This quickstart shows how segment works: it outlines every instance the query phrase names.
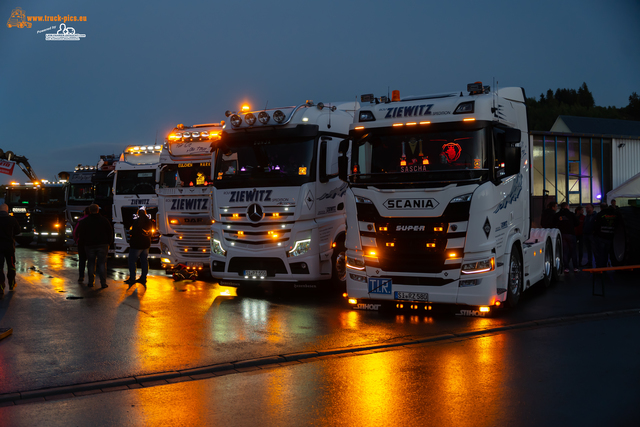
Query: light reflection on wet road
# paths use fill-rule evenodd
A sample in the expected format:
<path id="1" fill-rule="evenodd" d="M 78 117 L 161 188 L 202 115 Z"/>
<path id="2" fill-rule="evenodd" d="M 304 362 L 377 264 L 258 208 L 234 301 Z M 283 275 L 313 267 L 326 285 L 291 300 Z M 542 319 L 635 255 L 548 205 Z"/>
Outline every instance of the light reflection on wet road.
<path id="1" fill-rule="evenodd" d="M 0 327 L 14 327 L 14 334 L 0 343 L 0 394 L 183 369 L 294 352 L 355 346 L 479 329 L 568 314 L 638 306 L 640 299 L 638 293 L 610 290 L 606 299 L 591 297 L 590 282 L 577 276 L 543 292 L 525 295 L 518 310 L 493 319 L 467 318 L 448 315 L 416 315 L 411 312 L 364 312 L 351 310 L 340 296 L 325 296 L 302 288 L 295 295 L 266 297 L 262 295 L 235 296 L 236 289 L 205 281 L 175 282 L 161 270 L 151 270 L 147 289 L 139 285 L 129 287 L 122 282 L 129 276 L 125 266 L 110 269 L 107 289 L 90 289 L 77 283 L 77 256 L 59 252 L 18 248 L 18 286 L 15 293 L 8 293 L 0 303 Z M 484 354 L 480 347 L 477 354 Z"/>
<path id="2" fill-rule="evenodd" d="M 335 357 L 207 379 L 139 389 L 118 391 L 54 401 L 0 408 L 0 420 L 11 426 L 49 425 L 118 426 L 124 425 L 181 426 L 292 426 L 311 425 L 328 426 L 603 426 L 607 425 L 634 426 L 640 414 L 638 384 L 640 377 L 637 359 L 640 349 L 640 341 L 631 339 L 640 326 L 640 315 L 585 321 L 545 327 L 506 331 L 489 335 L 443 341 L 363 355 L 339 355 Z"/>

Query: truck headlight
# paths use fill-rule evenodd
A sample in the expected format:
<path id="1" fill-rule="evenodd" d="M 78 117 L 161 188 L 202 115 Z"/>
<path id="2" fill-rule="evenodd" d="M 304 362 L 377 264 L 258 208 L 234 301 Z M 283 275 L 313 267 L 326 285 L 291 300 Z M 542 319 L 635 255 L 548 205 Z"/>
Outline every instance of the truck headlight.
<path id="1" fill-rule="evenodd" d="M 364 259 L 347 256 L 346 263 L 347 268 L 348 268 L 359 270 L 364 270 L 365 268 L 365 264 Z"/>
<path id="2" fill-rule="evenodd" d="M 466 194 L 458 196 L 454 198 L 449 202 L 451 203 L 455 203 L 470 202 L 472 198 L 473 193 L 468 193 L 470 194 Z"/>
<path id="3" fill-rule="evenodd" d="M 169 247 L 164 243 L 161 242 L 160 244 L 161 248 L 161 253 L 164 255 L 171 255 L 171 252 L 169 251 Z"/>
<path id="4" fill-rule="evenodd" d="M 495 270 L 495 257 L 490 258 L 485 260 L 470 262 L 463 263 L 461 269 L 463 274 L 468 274 L 483 273 Z"/>
<path id="5" fill-rule="evenodd" d="M 311 246 L 311 239 L 306 239 L 304 240 L 300 240 L 295 242 L 293 249 L 292 249 L 288 252 L 288 256 L 293 257 L 297 256 L 302 255 L 309 251 Z"/>
<path id="6" fill-rule="evenodd" d="M 225 256 L 226 256 L 226 251 L 222 248 L 221 241 L 217 239 L 215 239 L 215 234 L 213 233 L 212 232 L 210 242 L 211 252 L 218 255 Z"/>

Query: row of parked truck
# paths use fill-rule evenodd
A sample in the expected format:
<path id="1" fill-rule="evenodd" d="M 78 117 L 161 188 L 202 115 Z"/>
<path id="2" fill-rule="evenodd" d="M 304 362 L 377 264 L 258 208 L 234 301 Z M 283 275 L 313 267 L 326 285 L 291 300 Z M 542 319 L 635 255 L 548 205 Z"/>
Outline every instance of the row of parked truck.
<path id="1" fill-rule="evenodd" d="M 167 270 L 183 268 L 209 273 L 222 282 L 239 286 L 257 286 L 261 283 L 298 283 L 302 286 L 325 287 L 333 283 L 346 288 L 350 303 L 359 308 L 369 308 L 385 302 L 417 310 L 429 310 L 433 304 L 455 304 L 465 307 L 469 314 L 484 314 L 499 306 L 515 306 L 522 292 L 540 281 L 548 285 L 559 274 L 562 245 L 557 229 L 531 229 L 531 147 L 523 88 L 492 89 L 475 82 L 466 91 L 408 98 L 362 95 L 360 103 L 305 103 L 290 107 L 260 110 L 226 111 L 224 122 L 173 128 L 162 145 L 128 146 L 118 159 L 104 155 L 96 168 L 81 168 L 71 173 L 57 200 L 65 206 L 67 236 L 86 205 L 97 202 L 114 223 L 115 238 L 114 257 L 127 257 L 127 231 L 139 206 L 144 206 L 155 221 L 160 238 L 150 251 Z M 15 214 L 23 202 L 16 204 L 9 187 L 6 199 Z M 37 239 L 53 242 L 51 231 L 46 236 L 34 226 Z"/>

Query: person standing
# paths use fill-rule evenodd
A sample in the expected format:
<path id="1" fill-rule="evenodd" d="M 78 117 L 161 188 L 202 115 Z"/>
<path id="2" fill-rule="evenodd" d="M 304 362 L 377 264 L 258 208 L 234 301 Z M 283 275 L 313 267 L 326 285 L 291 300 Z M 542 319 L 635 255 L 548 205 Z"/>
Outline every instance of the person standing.
<path id="1" fill-rule="evenodd" d="M 593 204 L 590 203 L 586 205 L 586 214 L 584 219 L 583 228 L 583 239 L 586 247 L 587 253 L 587 263 L 582 266 L 584 267 L 593 267 L 594 265 L 593 261 L 594 249 L 594 232 L 596 215 Z"/>
<path id="2" fill-rule="evenodd" d="M 541 221 L 541 228 L 554 228 L 555 224 L 555 218 L 558 206 L 557 202 L 553 201 L 548 203 L 547 208 L 542 212 Z"/>
<path id="3" fill-rule="evenodd" d="M 151 238 L 153 231 L 153 223 L 143 206 L 137 211 L 137 217 L 131 226 L 129 255 L 128 256 L 130 277 L 124 282 L 130 285 L 137 283 L 143 284 L 146 287 L 147 276 L 149 267 L 148 260 L 149 249 L 151 245 Z M 139 258 L 142 270 L 140 278 L 136 279 L 136 263 Z"/>
<path id="4" fill-rule="evenodd" d="M 562 202 L 560 206 L 560 210 L 556 215 L 555 219 L 557 228 L 560 230 L 562 236 L 563 250 L 564 272 L 569 273 L 569 264 L 572 260 L 574 272 L 580 271 L 577 258 L 575 228 L 577 224 L 575 216 L 569 209 L 569 205 L 568 202 Z"/>
<path id="5" fill-rule="evenodd" d="M 16 284 L 15 280 L 16 276 L 15 255 L 15 236 L 22 233 L 18 222 L 14 217 L 9 215 L 9 206 L 4 203 L 0 205 L 0 300 L 4 297 L 5 280 L 4 267 L 5 261 L 7 265 L 7 273 L 6 277 L 11 291 L 15 289 Z"/>
<path id="6" fill-rule="evenodd" d="M 102 288 L 107 288 L 106 275 L 106 265 L 109 246 L 113 244 L 114 236 L 113 229 L 109 220 L 99 213 L 99 207 L 96 203 L 89 206 L 89 215 L 79 223 L 78 230 L 79 239 L 84 242 L 87 259 L 88 279 L 88 287 L 94 287 L 96 265 L 97 258 L 97 271 L 101 282 Z"/>
<path id="7" fill-rule="evenodd" d="M 596 268 L 607 267 L 609 257 L 613 260 L 615 256 L 613 252 L 613 241 L 616 229 L 621 222 L 621 219 L 618 210 L 613 206 L 607 206 L 604 202 L 601 206 L 601 210 L 596 217 L 594 227 L 594 236 L 596 263 Z"/>
<path id="8" fill-rule="evenodd" d="M 584 245 L 583 236 L 583 228 L 585 217 L 582 206 L 575 207 L 575 216 L 577 225 L 575 228 L 576 242 L 578 258 L 578 268 L 582 268 L 582 262 L 584 250 L 583 249 Z"/>
<path id="9" fill-rule="evenodd" d="M 79 262 L 78 265 L 79 274 L 78 283 L 83 283 L 84 279 L 84 275 L 87 262 L 87 258 L 86 253 L 84 242 L 80 240 L 77 231 L 80 222 L 89 216 L 89 209 L 87 206 L 84 210 L 84 215 L 78 219 L 73 231 L 73 238 L 77 245 Z"/>

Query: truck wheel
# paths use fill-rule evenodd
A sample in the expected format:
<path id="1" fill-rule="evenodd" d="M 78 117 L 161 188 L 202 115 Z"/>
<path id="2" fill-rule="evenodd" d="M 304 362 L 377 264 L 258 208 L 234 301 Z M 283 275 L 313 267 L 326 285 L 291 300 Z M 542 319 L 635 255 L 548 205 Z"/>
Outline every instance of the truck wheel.
<path id="1" fill-rule="evenodd" d="M 553 252 L 553 265 L 552 282 L 555 283 L 558 279 L 563 267 L 562 264 L 562 243 L 559 236 L 556 238 L 555 249 Z"/>
<path id="2" fill-rule="evenodd" d="M 517 245 L 513 245 L 510 257 L 508 274 L 506 307 L 513 308 L 518 304 L 522 292 L 523 282 L 523 267 L 521 251 Z"/>
<path id="3" fill-rule="evenodd" d="M 16 237 L 15 239 L 17 244 L 21 246 L 28 246 L 32 243 L 33 239 L 34 238 L 22 237 Z"/>
<path id="4" fill-rule="evenodd" d="M 554 263 L 553 248 L 550 239 L 547 239 L 545 246 L 545 250 L 544 267 L 543 265 L 544 273 L 543 281 L 545 287 L 549 287 L 551 285 L 554 273 Z"/>
<path id="5" fill-rule="evenodd" d="M 332 280 L 335 286 L 339 288 L 342 291 L 346 289 L 346 277 L 347 273 L 346 264 L 346 250 L 343 242 L 338 241 L 332 255 Z"/>

